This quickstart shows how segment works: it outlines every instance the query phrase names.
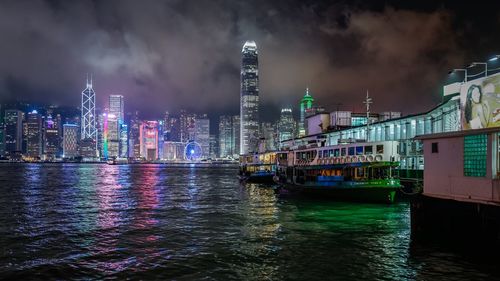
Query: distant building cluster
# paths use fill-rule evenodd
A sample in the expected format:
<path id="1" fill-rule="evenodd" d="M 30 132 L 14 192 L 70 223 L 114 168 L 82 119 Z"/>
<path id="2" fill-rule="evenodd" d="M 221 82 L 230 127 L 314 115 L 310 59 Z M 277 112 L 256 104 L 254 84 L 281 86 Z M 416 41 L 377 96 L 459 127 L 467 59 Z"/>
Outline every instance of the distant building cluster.
<path id="1" fill-rule="evenodd" d="M 93 87 L 92 78 L 87 77 L 86 88 L 80 93 L 81 103 L 79 108 L 72 108 L 52 106 L 41 107 L 32 104 L 18 103 L 0 105 L 0 156 L 2 160 L 19 161 L 102 161 L 120 159 L 140 161 L 175 161 L 217 159 L 236 159 L 242 154 L 285 149 L 290 140 L 328 132 L 339 131 L 382 121 L 400 118 L 401 112 L 383 112 L 379 114 L 336 110 L 332 112 L 326 112 L 324 108 L 316 104 L 310 90 L 306 88 L 305 93 L 298 103 L 298 121 L 296 121 L 292 106 L 282 108 L 279 119 L 274 122 L 262 122 L 259 115 L 259 77 L 257 44 L 253 41 L 247 41 L 242 48 L 239 115 L 223 115 L 218 117 L 218 124 L 212 128 L 207 114 L 199 114 L 182 110 L 174 115 L 167 111 L 162 118 L 150 120 L 141 119 L 138 111 L 126 112 L 124 95 L 110 94 L 107 103 L 104 107 L 96 107 L 96 93 Z M 211 129 L 218 129 L 217 133 L 211 135 Z"/>

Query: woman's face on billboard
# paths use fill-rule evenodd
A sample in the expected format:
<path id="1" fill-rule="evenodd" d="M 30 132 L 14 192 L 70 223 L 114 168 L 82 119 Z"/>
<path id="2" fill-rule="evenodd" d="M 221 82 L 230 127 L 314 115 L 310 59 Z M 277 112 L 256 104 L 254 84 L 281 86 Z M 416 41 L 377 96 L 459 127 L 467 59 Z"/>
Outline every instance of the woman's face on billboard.
<path id="1" fill-rule="evenodd" d="M 472 93 L 471 97 L 473 102 L 475 103 L 479 103 L 480 101 L 480 92 L 479 88 L 475 87 L 472 91 Z"/>

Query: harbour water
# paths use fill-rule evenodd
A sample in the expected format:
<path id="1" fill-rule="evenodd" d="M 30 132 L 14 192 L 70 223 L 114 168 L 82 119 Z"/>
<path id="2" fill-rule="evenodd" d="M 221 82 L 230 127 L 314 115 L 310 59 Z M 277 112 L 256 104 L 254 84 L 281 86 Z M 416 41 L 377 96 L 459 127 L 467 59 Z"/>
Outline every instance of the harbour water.
<path id="1" fill-rule="evenodd" d="M 98 279 L 255 280 L 461 280 L 499 279 L 500 275 L 496 259 L 475 257 L 438 244 L 417 244 L 411 241 L 409 204 L 405 202 L 388 205 L 334 202 L 315 199 L 277 197 L 270 187 L 251 184 L 240 185 L 235 168 L 205 168 L 193 167 L 173 168 L 163 165 L 36 164 L 1 164 L 0 172 L 0 279 Z"/>

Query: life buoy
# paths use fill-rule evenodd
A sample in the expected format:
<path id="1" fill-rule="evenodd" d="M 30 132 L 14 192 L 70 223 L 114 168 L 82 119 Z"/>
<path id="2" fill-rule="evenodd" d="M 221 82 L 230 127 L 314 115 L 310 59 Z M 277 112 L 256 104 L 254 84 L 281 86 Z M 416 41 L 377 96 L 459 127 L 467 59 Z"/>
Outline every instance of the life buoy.
<path id="1" fill-rule="evenodd" d="M 366 157 L 363 155 L 362 155 L 358 157 L 359 162 L 365 162 L 366 161 Z"/>
<path id="2" fill-rule="evenodd" d="M 345 162 L 343 157 L 339 158 L 339 163 L 342 164 Z"/>
<path id="3" fill-rule="evenodd" d="M 368 155 L 366 158 L 366 159 L 368 162 L 372 162 L 374 159 L 373 155 Z"/>
<path id="4" fill-rule="evenodd" d="M 383 157 L 382 155 L 376 155 L 375 157 L 375 161 L 382 161 Z"/>
<path id="5" fill-rule="evenodd" d="M 346 158 L 345 156 L 344 163 L 350 163 L 351 161 L 351 157 L 347 156 Z"/>

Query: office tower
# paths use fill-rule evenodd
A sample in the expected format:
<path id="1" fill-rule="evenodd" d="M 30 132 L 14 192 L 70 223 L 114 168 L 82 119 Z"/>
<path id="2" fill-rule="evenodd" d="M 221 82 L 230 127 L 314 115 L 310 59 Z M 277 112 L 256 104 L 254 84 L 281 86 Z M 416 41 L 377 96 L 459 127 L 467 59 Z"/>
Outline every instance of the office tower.
<path id="1" fill-rule="evenodd" d="M 124 124 L 121 125 L 120 136 L 120 157 L 123 158 L 128 158 L 129 153 L 128 148 L 128 125 Z"/>
<path id="2" fill-rule="evenodd" d="M 200 146 L 202 151 L 201 154 L 201 158 L 208 158 L 210 154 L 210 123 L 208 118 L 206 114 L 205 114 L 198 116 L 195 120 L 194 138 L 193 138 L 195 142 L 197 142 Z"/>
<path id="3" fill-rule="evenodd" d="M 63 158 L 73 158 L 77 156 L 78 156 L 78 126 L 75 124 L 64 124 L 63 127 Z"/>
<path id="4" fill-rule="evenodd" d="M 170 141 L 179 142 L 181 141 L 180 132 L 180 122 L 179 118 L 170 117 L 170 126 L 169 124 L 170 131 L 168 134 L 168 138 L 165 140 Z"/>
<path id="5" fill-rule="evenodd" d="M 28 113 L 26 119 L 26 137 L 27 151 L 26 156 L 27 156 L 33 159 L 41 159 L 42 153 L 42 118 L 40 114 L 35 110 Z"/>
<path id="6" fill-rule="evenodd" d="M 238 158 L 241 153 L 240 151 L 241 145 L 241 132 L 240 116 L 233 116 L 232 119 L 232 147 L 231 145 L 232 150 L 233 158 Z"/>
<path id="7" fill-rule="evenodd" d="M 211 134 L 210 137 L 210 148 L 209 157 L 213 159 L 217 158 L 217 157 L 219 154 L 218 150 L 219 148 L 218 143 L 218 139 L 216 135 Z"/>
<path id="8" fill-rule="evenodd" d="M 51 115 L 48 115 L 45 121 L 44 130 L 45 137 L 44 138 L 44 153 L 47 160 L 53 160 L 58 157 L 58 155 L 60 144 L 60 139 L 61 135 L 60 131 L 57 116 L 54 120 Z"/>
<path id="9" fill-rule="evenodd" d="M 220 116 L 219 119 L 219 153 L 220 157 L 224 157 L 233 156 L 233 146 L 232 148 L 233 140 L 233 135 L 232 131 L 233 129 L 232 122 L 232 117 L 230 116 Z"/>
<path id="10" fill-rule="evenodd" d="M 6 155 L 12 155 L 16 153 L 21 153 L 22 149 L 23 124 L 23 113 L 18 110 L 5 110 L 4 127 L 5 151 Z"/>
<path id="11" fill-rule="evenodd" d="M 110 95 L 109 98 L 109 114 L 111 114 L 115 115 L 118 120 L 122 123 L 123 123 L 124 119 L 124 97 L 121 95 Z"/>
<path id="12" fill-rule="evenodd" d="M 309 88 L 306 88 L 306 90 L 305 94 L 301 100 L 299 105 L 300 107 L 300 114 L 299 127 L 298 136 L 301 137 L 306 135 L 306 123 L 305 125 L 306 112 L 307 110 L 312 108 L 314 100 L 310 94 L 309 93 Z"/>
<path id="13" fill-rule="evenodd" d="M 140 127 L 140 156 L 145 159 L 149 161 L 153 161 L 159 159 L 158 140 L 158 121 L 143 121 Z"/>
<path id="14" fill-rule="evenodd" d="M 189 141 L 194 139 L 195 131 L 195 126 L 196 114 L 190 113 L 189 113 L 185 110 L 180 110 L 179 122 L 180 140 L 182 142 L 186 143 Z"/>
<path id="15" fill-rule="evenodd" d="M 120 133 L 120 129 L 119 120 L 115 114 L 108 113 L 104 113 L 104 127 L 103 125 L 104 131 L 104 158 L 108 159 L 109 158 L 115 158 L 119 157 Z"/>
<path id="16" fill-rule="evenodd" d="M 139 113 L 140 112 L 136 111 L 132 114 L 130 121 L 129 136 L 129 157 L 131 157 L 137 159 L 141 157 L 140 140 L 140 128 L 142 123 L 139 119 Z"/>
<path id="17" fill-rule="evenodd" d="M 258 68 L 258 56 L 257 47 L 254 41 L 247 41 L 244 45 L 242 49 L 241 79 L 240 106 L 240 120 L 241 124 L 240 135 L 240 153 L 245 154 L 256 151 L 259 137 L 259 101 Z"/>
<path id="18" fill-rule="evenodd" d="M 261 132 L 260 133 L 261 137 L 262 135 L 261 141 L 263 141 L 263 147 L 259 150 L 266 151 L 272 151 L 276 150 L 276 130 L 275 125 L 269 122 L 263 122 L 260 127 Z"/>
<path id="19" fill-rule="evenodd" d="M 296 123 L 293 117 L 291 108 L 283 108 L 281 111 L 280 119 L 279 119 L 277 128 L 278 140 L 278 148 L 281 148 L 281 142 L 285 140 L 293 139 L 296 135 Z"/>
<path id="20" fill-rule="evenodd" d="M 96 145 L 94 155 L 95 158 L 97 155 L 97 144 L 98 136 L 96 124 L 95 99 L 95 93 L 93 89 L 92 82 L 92 76 L 89 82 L 88 77 L 87 79 L 86 89 L 82 92 L 81 107 L 81 130 L 80 139 L 84 140 L 88 138 L 93 140 Z"/>
<path id="21" fill-rule="evenodd" d="M 80 139 L 78 146 L 79 156 L 81 156 L 82 160 L 86 161 L 91 160 L 91 161 L 95 160 L 96 156 L 96 152 L 95 149 L 96 145 L 96 141 L 92 139 L 88 138 L 85 139 L 81 140 Z"/>

